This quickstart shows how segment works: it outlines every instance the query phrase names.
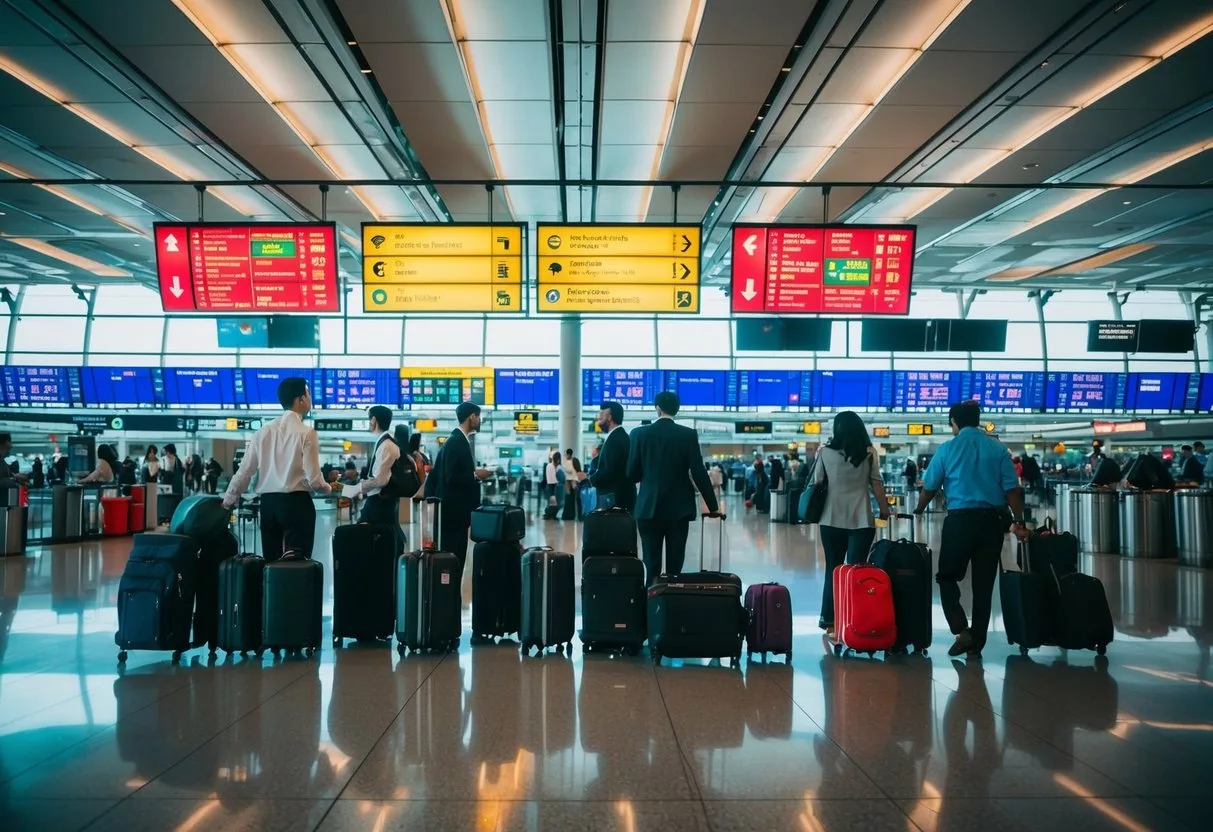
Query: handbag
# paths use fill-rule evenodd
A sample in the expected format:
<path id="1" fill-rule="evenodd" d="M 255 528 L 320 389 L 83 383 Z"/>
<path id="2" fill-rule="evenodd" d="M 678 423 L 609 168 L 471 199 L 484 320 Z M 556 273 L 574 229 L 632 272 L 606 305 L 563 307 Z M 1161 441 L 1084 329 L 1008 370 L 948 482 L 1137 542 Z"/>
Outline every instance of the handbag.
<path id="1" fill-rule="evenodd" d="M 821 481 L 812 483 L 803 493 L 801 499 L 801 516 L 805 524 L 819 524 L 823 515 L 828 495 L 828 474 L 823 470 L 823 477 Z"/>

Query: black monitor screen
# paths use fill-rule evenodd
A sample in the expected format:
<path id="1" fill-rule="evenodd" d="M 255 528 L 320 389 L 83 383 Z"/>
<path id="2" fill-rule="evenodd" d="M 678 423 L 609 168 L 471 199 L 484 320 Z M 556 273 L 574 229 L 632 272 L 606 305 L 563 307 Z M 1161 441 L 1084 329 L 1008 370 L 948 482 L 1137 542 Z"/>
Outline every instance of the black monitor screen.
<path id="1" fill-rule="evenodd" d="M 279 315 L 269 318 L 269 347 L 273 349 L 285 348 L 306 349 L 317 349 L 319 345 L 318 320 L 316 316 Z"/>
<path id="2" fill-rule="evenodd" d="M 761 319 L 752 319 L 742 318 L 736 320 L 736 349 L 740 351 L 779 351 L 783 349 L 783 321 L 775 318 Z"/>
<path id="3" fill-rule="evenodd" d="M 861 350 L 869 352 L 921 352 L 930 351 L 927 346 L 928 321 L 917 319 L 871 319 L 862 321 L 861 332 Z"/>
<path id="4" fill-rule="evenodd" d="M 942 344 L 937 340 L 936 349 L 940 351 L 967 352 L 1004 352 L 1006 348 L 1007 330 L 1008 322 L 1004 320 L 952 320 L 935 322 L 939 324 L 947 324 L 948 339 L 946 344 Z"/>

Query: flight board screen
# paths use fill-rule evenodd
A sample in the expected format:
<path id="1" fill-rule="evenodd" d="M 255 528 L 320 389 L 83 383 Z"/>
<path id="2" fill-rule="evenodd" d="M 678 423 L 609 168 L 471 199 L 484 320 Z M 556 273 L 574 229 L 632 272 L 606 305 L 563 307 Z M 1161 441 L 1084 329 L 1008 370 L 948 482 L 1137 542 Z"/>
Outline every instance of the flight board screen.
<path id="1" fill-rule="evenodd" d="M 496 400 L 497 406 L 559 406 L 559 371 L 554 369 L 498 369 L 495 372 Z"/>

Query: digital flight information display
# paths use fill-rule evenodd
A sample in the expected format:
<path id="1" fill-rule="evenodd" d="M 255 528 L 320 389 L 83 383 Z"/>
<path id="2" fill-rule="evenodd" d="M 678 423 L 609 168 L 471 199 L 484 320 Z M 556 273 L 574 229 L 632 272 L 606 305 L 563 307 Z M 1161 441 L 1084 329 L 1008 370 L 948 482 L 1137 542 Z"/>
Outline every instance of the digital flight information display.
<path id="1" fill-rule="evenodd" d="M 320 370 L 308 368 L 241 368 L 234 371 L 234 380 L 238 404 L 253 408 L 281 408 L 277 392 L 282 381 L 288 378 L 301 377 L 306 380 L 315 406 L 324 406 Z"/>
<path id="2" fill-rule="evenodd" d="M 479 397 L 474 395 L 464 396 L 464 380 L 459 377 L 426 378 L 400 377 L 398 398 L 402 406 L 407 407 L 417 405 L 458 405 L 466 399 L 483 405 L 484 399 L 483 381 L 481 384 Z"/>
<path id="3" fill-rule="evenodd" d="M 365 408 L 375 405 L 400 406 L 400 382 L 399 371 L 388 369 L 324 369 L 323 374 L 323 404 L 327 407 Z"/>
<path id="4" fill-rule="evenodd" d="M 810 406 L 817 408 L 887 408 L 892 406 L 893 394 L 893 375 L 891 371 L 863 370 L 859 371 L 815 371 Z"/>
<path id="5" fill-rule="evenodd" d="M 977 401 L 983 410 L 1001 412 L 1033 411 L 1043 408 L 1045 397 L 1045 381 L 1043 372 L 1026 372 L 978 371 L 964 374 L 962 398 Z"/>
<path id="6" fill-rule="evenodd" d="M 1194 374 L 1164 372 L 1160 373 L 1130 373 L 1125 387 L 1125 409 L 1132 411 L 1175 411 L 1187 409 L 1194 409 L 1195 405 L 1189 395 L 1189 378 Z"/>
<path id="7" fill-rule="evenodd" d="M 582 387 L 582 401 L 584 406 L 596 406 L 605 401 L 616 401 L 625 406 L 645 406 L 652 405 L 656 394 L 665 390 L 666 375 L 664 371 L 656 370 L 610 370 L 591 369 L 583 370 Z"/>
<path id="8" fill-rule="evenodd" d="M 141 367 L 82 367 L 81 371 L 83 404 L 90 405 L 151 407 L 164 404 L 164 392 L 162 372 L 161 368 Z"/>
<path id="9" fill-rule="evenodd" d="M 896 409 L 911 410 L 946 410 L 961 399 L 961 373 L 953 371 L 894 371 L 892 408 Z"/>
<path id="10" fill-rule="evenodd" d="M 721 370 L 676 370 L 668 372 L 667 384 L 679 397 L 681 406 L 687 407 L 720 408 L 728 406 L 728 372 Z"/>
<path id="11" fill-rule="evenodd" d="M 1121 410 L 1125 405 L 1127 379 L 1124 373 L 1082 373 L 1061 372 L 1048 373 L 1045 408 L 1071 412 Z"/>
<path id="12" fill-rule="evenodd" d="M 559 371 L 555 369 L 496 369 L 495 374 L 496 402 L 497 406 L 559 406 Z"/>
<path id="13" fill-rule="evenodd" d="M 734 225 L 733 233 L 733 269 L 731 302 L 734 313 L 907 315 L 909 310 L 916 232 L 914 226 L 875 226 L 847 225 L 785 226 Z"/>
<path id="14" fill-rule="evenodd" d="M 3 400 L 6 405 L 25 406 L 69 407 L 82 403 L 80 374 L 80 369 L 76 367 L 42 367 L 5 365 L 3 369 Z"/>
<path id="15" fill-rule="evenodd" d="M 340 297 L 337 285 L 337 248 L 335 223 L 175 224 L 157 223 L 154 227 L 158 281 L 165 312 L 231 313 L 256 311 L 284 313 L 340 312 Z"/>
<path id="16" fill-rule="evenodd" d="M 231 368 L 195 368 L 173 369 L 165 368 L 163 374 L 166 406 L 191 406 L 234 407 L 241 404 L 236 395 L 235 370 Z"/>

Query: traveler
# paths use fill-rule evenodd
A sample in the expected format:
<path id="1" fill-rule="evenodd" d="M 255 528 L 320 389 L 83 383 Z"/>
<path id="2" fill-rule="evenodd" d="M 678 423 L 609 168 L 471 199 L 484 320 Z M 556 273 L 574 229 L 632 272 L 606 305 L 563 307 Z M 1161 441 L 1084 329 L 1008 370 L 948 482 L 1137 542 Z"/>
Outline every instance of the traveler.
<path id="1" fill-rule="evenodd" d="M 605 434 L 606 438 L 596 458 L 597 464 L 590 478 L 590 482 L 598 490 L 598 505 L 602 508 L 617 507 L 631 511 L 635 504 L 635 484 L 627 477 L 627 468 L 630 449 L 630 438 L 622 423 L 624 416 L 624 407 L 618 402 L 608 401 L 602 403 L 597 418 L 597 423 Z"/>
<path id="2" fill-rule="evenodd" d="M 698 508 L 694 490 L 699 491 L 712 517 L 724 517 L 704 467 L 697 431 L 674 422 L 680 406 L 678 396 L 669 390 L 656 395 L 654 405 L 658 417 L 652 424 L 639 427 L 631 433 L 627 476 L 630 481 L 639 483 L 635 514 L 640 535 L 648 582 L 651 586 L 660 574 L 676 574 L 683 570 L 689 526 Z"/>
<path id="3" fill-rule="evenodd" d="M 223 473 L 223 468 L 213 456 L 207 460 L 204 467 L 205 479 L 205 489 L 207 494 L 216 494 L 219 479 Z"/>
<path id="4" fill-rule="evenodd" d="M 980 430 L 980 406 L 973 400 L 953 405 L 948 415 L 954 438 L 942 444 L 926 470 L 915 514 L 922 514 L 940 489 L 946 494 L 949 511 L 942 530 L 937 573 L 941 603 L 952 633 L 957 637 L 948 654 L 978 656 L 985 647 L 994 586 L 999 567 L 1004 538 L 1009 527 L 1022 540 L 1029 534 L 1023 522 L 1024 500 L 1009 454 L 999 441 Z M 973 607 L 971 622 L 966 619 L 959 586 L 971 564 Z"/>
<path id="5" fill-rule="evenodd" d="M 842 411 L 835 417 L 832 438 L 819 448 L 812 481 L 815 485 L 826 479 L 828 486 L 819 531 L 826 564 L 819 625 L 832 640 L 834 633 L 835 602 L 833 595 L 833 571 L 844 563 L 857 564 L 865 561 L 876 533 L 873 520 L 872 495 L 876 498 L 882 520 L 887 520 L 890 513 L 879 466 L 867 429 L 859 416 L 852 411 Z"/>
<path id="6" fill-rule="evenodd" d="M 92 483 L 103 484 L 112 483 L 116 480 L 120 466 L 114 447 L 108 444 L 100 444 L 96 450 L 97 461 L 94 470 L 90 473 L 79 478 L 78 482 L 82 484 Z M 23 479 L 23 475 L 15 475 L 19 477 Z"/>
<path id="7" fill-rule="evenodd" d="M 751 497 L 746 506 L 752 505 L 759 513 L 769 512 L 770 504 L 770 487 L 765 465 L 760 457 L 755 461 L 751 475 Z"/>
<path id="8" fill-rule="evenodd" d="M 1202 483 L 1204 478 L 1204 466 L 1194 452 L 1194 446 L 1184 444 L 1181 448 L 1181 455 L 1180 459 L 1181 473 L 1178 479 L 1187 482 Z"/>
<path id="9" fill-rule="evenodd" d="M 722 503 L 723 497 L 723 472 L 720 466 L 705 463 L 711 485 L 717 500 L 718 505 Z"/>
<path id="10" fill-rule="evenodd" d="M 319 456 L 319 441 L 315 429 L 303 423 L 302 418 L 311 410 L 312 402 L 306 379 L 290 376 L 279 383 L 277 393 L 284 413 L 259 430 L 248 443 L 238 471 L 231 479 L 223 500 L 225 507 L 233 508 L 256 474 L 260 504 L 260 522 L 263 552 L 267 561 L 275 561 L 288 554 L 301 558 L 310 558 L 314 549 L 316 513 L 311 494 L 330 495 L 333 489 L 322 480 Z"/>
<path id="11" fill-rule="evenodd" d="M 45 487 L 45 474 L 44 461 L 40 455 L 33 461 L 31 472 L 31 484 L 33 488 L 39 489 Z"/>
<path id="12" fill-rule="evenodd" d="M 0 433 L 0 487 L 11 487 L 15 485 L 25 485 L 27 481 L 27 475 L 18 473 L 12 473 L 5 460 L 12 452 L 12 437 L 10 433 Z"/>
<path id="13" fill-rule="evenodd" d="M 458 426 L 439 450 L 425 488 L 425 496 L 441 498 L 438 545 L 441 550 L 456 555 L 460 564 L 460 582 L 467 555 L 468 539 L 472 511 L 480 506 L 481 498 L 480 482 L 493 475 L 489 470 L 476 467 L 473 446 L 473 437 L 481 425 L 480 407 L 472 402 L 463 402 L 456 409 Z"/>
<path id="14" fill-rule="evenodd" d="M 119 473 L 119 484 L 126 486 L 135 485 L 137 482 L 137 474 L 135 461 L 128 456 L 122 461 Z"/>
<path id="15" fill-rule="evenodd" d="M 776 456 L 769 457 L 770 463 L 770 484 L 769 486 L 770 490 L 781 490 L 784 484 L 784 467 L 782 461 Z"/>
<path id="16" fill-rule="evenodd" d="M 565 475 L 565 497 L 562 514 L 562 520 L 580 520 L 582 515 L 582 508 L 579 493 L 582 483 L 582 467 L 579 459 L 575 458 L 571 448 L 565 451 L 564 469 Z"/>
<path id="17" fill-rule="evenodd" d="M 203 490 L 204 478 L 204 466 L 202 458 L 199 454 L 195 453 L 189 457 L 189 487 L 193 493 L 201 493 Z"/>
<path id="18" fill-rule="evenodd" d="M 147 449 L 141 474 L 143 483 L 148 484 L 158 483 L 161 464 L 157 454 L 157 450 L 156 446 L 152 445 Z"/>
<path id="19" fill-rule="evenodd" d="M 544 468 L 544 475 L 545 491 L 547 504 L 543 519 L 552 520 L 556 519 L 564 496 L 564 485 L 566 477 L 559 452 L 554 452 Z"/>
<path id="20" fill-rule="evenodd" d="M 416 496 L 423 496 L 424 482 L 428 474 L 430 464 L 422 448 L 422 433 L 416 432 L 408 436 L 407 446 L 423 484 Z M 397 426 L 397 434 L 403 428 L 407 431 L 407 426 Z"/>
<path id="21" fill-rule="evenodd" d="M 404 552 L 405 540 L 399 524 L 399 501 L 401 497 L 411 498 L 413 494 L 399 494 L 393 481 L 393 467 L 401 460 L 409 470 L 414 468 L 412 457 L 402 452 L 401 445 L 390 431 L 393 415 L 391 410 L 385 406 L 377 405 L 368 410 L 369 431 L 377 437 L 370 460 L 371 476 L 362 482 L 360 488 L 365 499 L 360 518 L 360 522 L 387 525 L 393 529 L 397 539 L 399 552 Z M 403 446 L 407 448 L 407 432 Z"/>

